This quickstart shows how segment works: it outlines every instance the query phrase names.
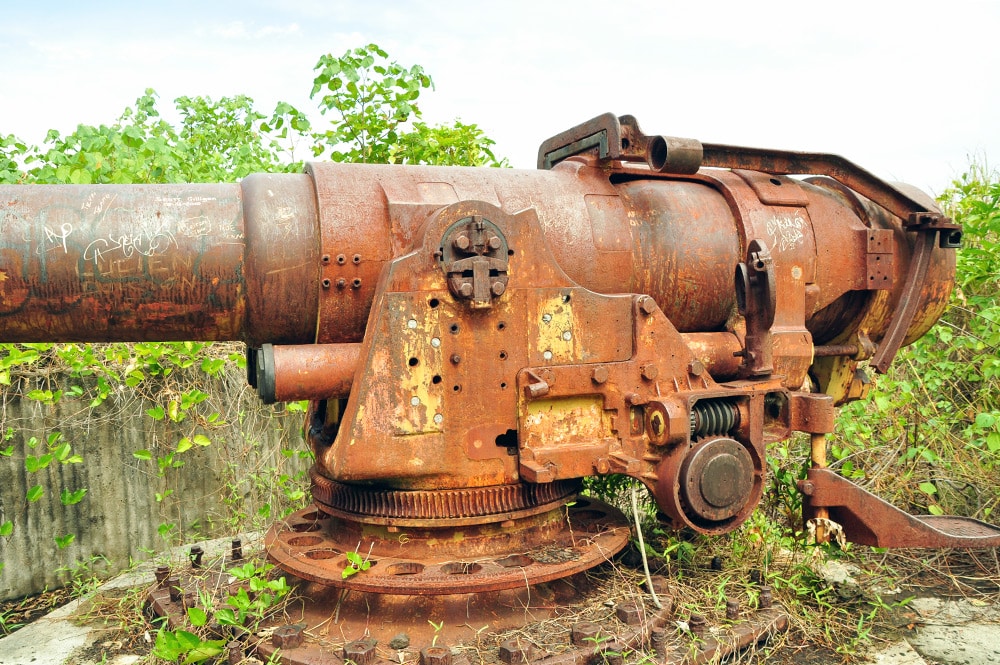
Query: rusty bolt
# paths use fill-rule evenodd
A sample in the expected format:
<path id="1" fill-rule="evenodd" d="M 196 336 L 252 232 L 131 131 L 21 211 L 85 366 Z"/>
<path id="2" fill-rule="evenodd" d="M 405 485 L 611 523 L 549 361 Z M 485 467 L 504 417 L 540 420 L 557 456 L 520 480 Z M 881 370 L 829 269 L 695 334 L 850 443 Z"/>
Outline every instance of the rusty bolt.
<path id="1" fill-rule="evenodd" d="M 472 284 L 468 282 L 463 282 L 459 287 L 459 293 L 462 297 L 467 298 L 472 296 L 474 290 Z"/>
<path id="2" fill-rule="evenodd" d="M 469 237 L 465 234 L 459 234 L 454 238 L 453 242 L 453 246 L 457 249 L 464 251 L 468 250 L 471 244 Z"/>
<path id="3" fill-rule="evenodd" d="M 202 560 L 204 553 L 203 548 L 199 546 L 195 546 L 191 548 L 189 555 L 191 559 L 193 569 L 198 569 L 202 567 Z"/>
<path id="4" fill-rule="evenodd" d="M 642 396 L 636 393 L 630 393 L 625 396 L 625 400 L 628 404 L 633 405 L 638 405 L 643 403 Z"/>
<path id="5" fill-rule="evenodd" d="M 607 367 L 603 366 L 599 366 L 593 370 L 592 376 L 592 380 L 595 384 L 600 385 L 604 383 L 608 380 L 609 376 L 609 372 Z"/>
<path id="6" fill-rule="evenodd" d="M 160 588 L 164 587 L 168 578 L 170 574 L 170 567 L 165 565 L 157 566 L 154 574 L 157 584 Z"/>
<path id="7" fill-rule="evenodd" d="M 654 300 L 647 296 L 643 296 L 639 301 L 639 305 L 640 309 L 644 314 L 649 315 L 653 314 L 657 310 L 657 306 Z"/>
<path id="8" fill-rule="evenodd" d="M 751 569 L 749 573 L 750 582 L 753 584 L 760 584 L 762 580 L 762 572 L 758 569 Z"/>
<path id="9" fill-rule="evenodd" d="M 598 457 L 594 462 L 594 470 L 596 474 L 600 475 L 604 475 L 610 473 L 610 463 L 608 459 L 603 457 Z"/>
<path id="10" fill-rule="evenodd" d="M 615 612 L 617 619 L 627 625 L 634 626 L 641 624 L 642 620 L 640 608 L 634 603 L 619 603 L 616 607 Z"/>
<path id="11" fill-rule="evenodd" d="M 571 641 L 574 646 L 583 646 L 589 644 L 594 644 L 600 635 L 601 631 L 600 625 L 594 622 L 580 622 L 572 626 L 571 633 Z"/>
<path id="12" fill-rule="evenodd" d="M 229 665 L 238 665 L 243 659 L 243 654 L 241 642 L 233 640 L 226 645 L 227 653 L 227 660 Z"/>
<path id="13" fill-rule="evenodd" d="M 375 660 L 376 654 L 375 648 L 377 643 L 372 639 L 362 639 L 349 642 L 343 647 L 343 660 L 350 661 L 358 665 L 367 665 Z"/>
<path id="14" fill-rule="evenodd" d="M 198 601 L 198 596 L 194 591 L 190 591 L 183 594 L 183 607 L 186 609 L 197 607 Z"/>
<path id="15" fill-rule="evenodd" d="M 273 646 L 283 649 L 293 649 L 302 645 L 303 641 L 303 626 L 299 624 L 287 624 L 274 629 L 271 638 L 271 642 Z"/>
<path id="16" fill-rule="evenodd" d="M 705 617 L 701 615 L 693 614 L 689 616 L 688 625 L 691 632 L 695 635 L 700 635 L 705 631 L 707 624 Z"/>
<path id="17" fill-rule="evenodd" d="M 640 367 L 642 377 L 647 380 L 651 381 L 656 379 L 658 375 L 658 369 L 655 365 L 651 364 L 646 364 Z"/>
<path id="18" fill-rule="evenodd" d="M 343 289 L 345 288 L 347 283 L 345 278 L 339 278 L 336 283 L 337 288 L 339 289 Z"/>
<path id="19" fill-rule="evenodd" d="M 815 491 L 815 486 L 812 482 L 808 481 L 799 481 L 798 486 L 799 491 L 803 494 L 807 496 L 812 496 Z"/>
<path id="20" fill-rule="evenodd" d="M 659 596 L 664 596 L 668 594 L 670 590 L 670 582 L 668 578 L 662 575 L 652 575 L 650 579 L 653 591 Z"/>
<path id="21" fill-rule="evenodd" d="M 759 609 L 769 609 L 772 605 L 773 600 L 771 588 L 768 586 L 762 586 L 760 590 L 759 601 Z"/>
<path id="22" fill-rule="evenodd" d="M 451 665 L 452 659 L 452 654 L 450 648 L 443 646 L 432 646 L 424 648 L 420 652 L 420 665 Z"/>
<path id="23" fill-rule="evenodd" d="M 650 640 L 652 649 L 657 655 L 662 657 L 665 654 L 667 638 L 667 631 L 661 627 L 655 627 L 650 632 Z"/>
<path id="24" fill-rule="evenodd" d="M 237 561 L 242 560 L 243 556 L 241 539 L 236 538 L 231 541 L 231 557 L 233 561 Z"/>
<path id="25" fill-rule="evenodd" d="M 180 586 L 180 582 L 179 577 L 172 577 L 166 580 L 169 591 L 170 600 L 174 602 L 180 602 L 182 595 L 182 590 Z"/>
<path id="26" fill-rule="evenodd" d="M 506 288 L 503 282 L 497 281 L 492 284 L 491 290 L 494 296 L 501 296 L 505 292 Z"/>
<path id="27" fill-rule="evenodd" d="M 697 377 L 702 375 L 704 371 L 704 364 L 700 360 L 696 359 L 690 362 L 688 366 L 688 370 L 690 374 Z"/>
<path id="28" fill-rule="evenodd" d="M 500 238 L 494 235 L 491 235 L 488 241 L 488 245 L 490 249 L 495 250 L 499 249 L 502 245 L 502 242 Z"/>
<path id="29" fill-rule="evenodd" d="M 727 599 L 726 604 L 726 620 L 734 621 L 738 619 L 740 614 L 740 605 L 739 601 Z"/>
<path id="30" fill-rule="evenodd" d="M 453 354 L 450 359 L 452 363 L 458 365 L 461 361 L 461 356 L 458 354 Z"/>
<path id="31" fill-rule="evenodd" d="M 523 642 L 518 638 L 511 638 L 500 644 L 499 653 L 500 660 L 508 665 L 516 665 L 530 662 L 532 657 L 533 647 L 530 642 Z"/>
<path id="32" fill-rule="evenodd" d="M 715 571 L 719 571 L 723 570 L 723 561 L 721 556 L 714 556 L 711 561 L 711 570 Z"/>

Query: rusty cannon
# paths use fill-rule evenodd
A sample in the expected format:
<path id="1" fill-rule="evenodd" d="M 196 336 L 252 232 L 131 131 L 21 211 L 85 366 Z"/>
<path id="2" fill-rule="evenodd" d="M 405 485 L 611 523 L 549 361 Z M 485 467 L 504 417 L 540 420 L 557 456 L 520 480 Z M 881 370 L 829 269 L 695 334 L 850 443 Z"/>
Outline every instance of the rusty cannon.
<path id="1" fill-rule="evenodd" d="M 806 514 L 821 539 L 836 531 L 858 543 L 880 546 L 980 547 L 1000 545 L 1000 529 L 967 518 L 909 516 L 825 468 L 835 406 L 866 396 L 869 368 L 884 372 L 900 347 L 922 336 L 941 315 L 951 291 L 961 230 L 917 190 L 884 182 L 836 155 L 739 148 L 644 133 L 632 117 L 606 114 L 543 142 L 536 171 L 317 163 L 301 174 L 255 174 L 234 185 L 0 186 L 0 339 L 8 342 L 53 341 L 243 340 L 248 346 L 248 379 L 265 401 L 310 400 L 305 431 L 316 458 L 311 475 L 314 504 L 273 527 L 265 539 L 269 559 L 305 584 L 304 626 L 334 620 L 343 649 L 301 642 L 301 627 L 263 647 L 292 663 L 374 662 L 378 645 L 402 629 L 434 648 L 426 619 L 442 618 L 454 643 L 472 626 L 507 627 L 544 614 L 579 574 L 607 560 L 627 544 L 630 528 L 618 509 L 578 494 L 584 476 L 628 474 L 649 488 L 664 524 L 708 534 L 728 533 L 746 520 L 763 497 L 768 445 L 802 432 L 811 436 L 813 469 L 800 485 Z M 159 589 L 151 598 L 164 615 L 181 601 Z M 348 552 L 366 556 L 365 572 L 345 576 Z M 647 641 L 664 622 L 655 616 L 635 633 Z M 523 650 L 508 650 L 506 662 L 536 658 Z"/>

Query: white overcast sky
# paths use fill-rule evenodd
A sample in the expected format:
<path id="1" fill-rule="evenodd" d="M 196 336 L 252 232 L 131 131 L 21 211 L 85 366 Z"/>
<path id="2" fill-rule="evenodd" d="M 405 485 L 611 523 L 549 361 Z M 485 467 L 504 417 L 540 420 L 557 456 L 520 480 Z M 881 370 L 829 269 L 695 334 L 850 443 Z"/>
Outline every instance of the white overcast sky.
<path id="1" fill-rule="evenodd" d="M 742 145 L 839 153 L 887 179 L 906 181 L 938 194 L 975 158 L 1000 160 L 1000 3 L 995 0 L 822 2 L 770 0 L 549 1 L 543 0 L 465 1 L 285 0 L 131 2 L 0 0 L 0 134 L 13 133 L 37 145 L 50 127 L 68 133 L 79 123 L 110 123 L 149 86 L 159 92 L 163 109 L 177 96 L 249 94 L 266 113 L 281 99 L 301 107 L 316 122 L 322 121 L 308 95 L 317 58 L 375 41 L 402 64 L 421 64 L 437 84 L 421 101 L 426 122 L 461 120 L 480 124 L 515 167 L 534 168 L 537 145 L 549 136 L 605 111 L 636 115 L 645 131 Z"/>

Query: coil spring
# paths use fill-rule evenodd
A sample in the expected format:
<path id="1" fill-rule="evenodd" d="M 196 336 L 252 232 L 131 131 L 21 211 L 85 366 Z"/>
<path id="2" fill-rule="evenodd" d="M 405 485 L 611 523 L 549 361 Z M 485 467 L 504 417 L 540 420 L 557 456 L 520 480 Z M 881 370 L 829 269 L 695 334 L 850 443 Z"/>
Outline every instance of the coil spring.
<path id="1" fill-rule="evenodd" d="M 740 415 L 738 407 L 734 402 L 726 400 L 702 400 L 695 404 L 691 411 L 690 417 L 691 437 L 717 436 L 727 433 L 740 425 Z"/>

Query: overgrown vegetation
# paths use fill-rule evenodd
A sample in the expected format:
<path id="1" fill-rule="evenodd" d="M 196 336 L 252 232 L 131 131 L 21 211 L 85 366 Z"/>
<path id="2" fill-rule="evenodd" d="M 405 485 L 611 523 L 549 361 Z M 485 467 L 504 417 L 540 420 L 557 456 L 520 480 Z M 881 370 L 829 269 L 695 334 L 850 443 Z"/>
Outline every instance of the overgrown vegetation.
<path id="1" fill-rule="evenodd" d="M 492 152 L 493 144 L 475 124 L 428 125 L 420 121 L 419 98 L 433 83 L 420 66 L 400 66 L 375 44 L 318 60 L 312 94 L 329 125 L 317 126 L 301 111 L 284 102 L 262 114 L 248 97 L 180 97 L 174 103 L 181 120 L 176 126 L 163 119 L 155 92 L 148 90 L 111 125 L 81 126 L 67 136 L 53 130 L 39 148 L 12 136 L 0 137 L 0 183 L 135 183 L 232 181 L 255 171 L 298 171 L 303 157 L 351 161 L 502 166 Z M 914 512 L 954 513 L 995 521 L 1000 490 L 1000 178 L 984 166 L 972 166 L 940 200 L 965 230 L 965 246 L 959 254 L 958 282 L 948 311 L 932 332 L 901 353 L 891 372 L 878 380 L 870 400 L 843 408 L 832 443 L 832 465 L 845 475 Z M 250 454 L 261 446 L 253 433 L 274 420 L 300 418 L 301 403 L 267 410 L 243 389 L 245 364 L 241 350 L 230 344 L 168 343 L 124 345 L 29 344 L 0 346 L 0 379 L 6 399 L 37 403 L 39 411 L 69 413 L 84 423 L 119 418 L 136 407 L 149 426 L 150 444 L 132 451 L 133 461 L 151 477 L 163 520 L 156 529 L 166 545 L 211 532 L 211 525 L 186 523 L 178 493 L 183 466 L 196 454 L 217 450 L 231 467 L 219 492 L 226 507 L 222 531 L 254 528 L 302 504 L 307 495 L 303 470 L 309 454 L 289 436 L 275 458 Z M 662 532 L 648 524 L 647 553 L 655 568 L 671 577 L 676 601 L 686 610 L 721 618 L 729 595 L 756 603 L 760 586 L 748 581 L 757 573 L 795 616 L 793 635 L 849 657 L 865 647 L 873 628 L 905 617 L 906 596 L 832 586 L 816 571 L 827 557 L 862 565 L 862 580 L 892 591 L 910 576 L 929 572 L 919 555 L 807 547 L 801 538 L 795 481 L 803 475 L 809 457 L 808 440 L 795 439 L 772 447 L 769 462 L 772 485 L 765 505 L 739 531 L 723 537 L 701 538 Z M 0 538 L 22 527 L 45 492 L 57 493 L 67 510 L 89 500 L 92 488 L 78 485 L 51 487 L 42 476 L 54 467 L 88 464 L 87 442 L 68 439 L 61 426 L 46 430 L 3 416 L 0 464 L 21 465 L 32 481 L 20 506 L 0 506 Z M 203 629 L 211 621 L 249 631 L 287 594 L 287 585 L 260 564 L 232 571 L 247 587 L 216 608 L 203 603 L 188 610 L 191 630 L 160 631 L 154 650 L 162 658 L 195 662 L 220 655 L 223 647 Z M 608 498 L 627 489 L 623 481 L 606 477 L 596 480 L 591 490 Z M 995 564 L 970 558 L 980 577 L 1000 577 Z M 344 576 L 363 573 L 368 562 L 359 552 Z M 52 550 L 72 547 L 76 533 L 57 535 Z M 710 571 L 707 562 L 717 555 L 726 562 L 723 572 Z M 0 635 L 16 626 L 0 612 Z M 968 588 L 968 583 L 949 576 L 945 581 Z"/>

